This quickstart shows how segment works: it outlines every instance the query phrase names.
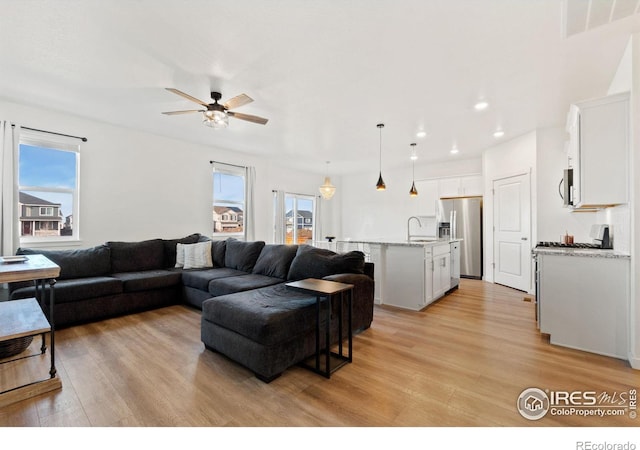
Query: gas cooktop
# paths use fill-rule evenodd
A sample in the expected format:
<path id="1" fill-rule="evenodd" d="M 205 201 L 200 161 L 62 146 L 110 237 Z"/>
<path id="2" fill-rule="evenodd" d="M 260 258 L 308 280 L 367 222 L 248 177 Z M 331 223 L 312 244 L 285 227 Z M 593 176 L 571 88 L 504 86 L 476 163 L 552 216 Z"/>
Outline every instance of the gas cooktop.
<path id="1" fill-rule="evenodd" d="M 541 241 L 537 243 L 537 247 L 552 248 L 571 248 L 594 249 L 603 249 L 600 244 L 588 243 L 576 243 L 568 244 L 560 242 L 555 242 Z"/>

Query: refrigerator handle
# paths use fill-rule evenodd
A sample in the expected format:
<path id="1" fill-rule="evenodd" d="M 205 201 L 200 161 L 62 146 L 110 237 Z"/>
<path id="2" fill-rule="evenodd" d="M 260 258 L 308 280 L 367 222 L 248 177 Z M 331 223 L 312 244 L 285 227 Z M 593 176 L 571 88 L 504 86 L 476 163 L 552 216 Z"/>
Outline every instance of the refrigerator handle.
<path id="1" fill-rule="evenodd" d="M 456 212 L 457 211 L 453 210 L 450 213 L 450 239 L 457 239 L 457 235 L 456 231 L 457 227 L 456 218 Z"/>

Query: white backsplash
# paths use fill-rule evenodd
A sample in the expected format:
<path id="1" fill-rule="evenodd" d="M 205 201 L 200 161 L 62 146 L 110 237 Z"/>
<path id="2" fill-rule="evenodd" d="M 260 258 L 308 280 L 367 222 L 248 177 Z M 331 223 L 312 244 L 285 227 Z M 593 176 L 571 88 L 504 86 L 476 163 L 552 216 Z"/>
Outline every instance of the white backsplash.
<path id="1" fill-rule="evenodd" d="M 630 209 L 628 205 L 622 205 L 615 207 L 606 209 L 598 213 L 598 223 L 610 224 L 610 232 L 613 238 L 613 242 L 614 250 L 625 253 L 630 253 L 631 248 Z"/>

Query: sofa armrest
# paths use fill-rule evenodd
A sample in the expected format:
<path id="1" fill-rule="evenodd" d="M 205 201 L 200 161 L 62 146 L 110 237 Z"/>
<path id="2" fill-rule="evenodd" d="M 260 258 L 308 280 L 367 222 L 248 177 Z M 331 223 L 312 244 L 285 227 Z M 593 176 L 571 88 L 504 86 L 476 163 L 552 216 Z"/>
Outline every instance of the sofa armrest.
<path id="1" fill-rule="evenodd" d="M 369 327 L 373 319 L 374 301 L 374 279 L 364 274 L 341 273 L 327 276 L 322 279 L 354 285 L 352 296 L 353 318 L 353 329 L 357 332 L 365 329 Z"/>

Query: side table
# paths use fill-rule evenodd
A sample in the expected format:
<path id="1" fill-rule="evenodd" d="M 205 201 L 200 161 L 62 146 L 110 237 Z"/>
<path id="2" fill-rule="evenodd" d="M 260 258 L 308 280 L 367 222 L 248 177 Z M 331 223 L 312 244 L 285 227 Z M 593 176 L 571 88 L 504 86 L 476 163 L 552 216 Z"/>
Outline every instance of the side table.
<path id="1" fill-rule="evenodd" d="M 7 341 L 24 337 L 42 335 L 41 352 L 4 361 L 0 364 L 18 364 L 31 357 L 44 355 L 47 350 L 45 336 L 49 332 L 50 362 L 49 378 L 29 382 L 1 391 L 0 396 L 0 407 L 53 390 L 61 388 L 61 383 L 55 367 L 55 338 L 54 313 L 55 295 L 54 291 L 55 279 L 60 273 L 61 268 L 42 255 L 26 255 L 22 258 L 14 257 L 4 257 L 1 261 L 11 261 L 0 263 L 0 283 L 24 281 L 35 281 L 35 298 L 0 302 L 0 341 Z M 46 315 L 46 301 L 47 291 L 49 298 L 48 319 Z M 49 286 L 48 292 L 46 286 L 47 282 Z"/>
<path id="2" fill-rule="evenodd" d="M 316 335 L 315 364 L 311 365 L 303 363 L 303 366 L 329 379 L 332 373 L 344 365 L 352 362 L 352 340 L 353 336 L 352 323 L 352 295 L 353 285 L 326 280 L 309 278 L 304 280 L 287 283 L 287 287 L 303 292 L 316 295 L 316 326 L 315 331 Z M 331 351 L 331 308 L 332 298 L 339 295 L 338 310 L 338 352 Z M 345 356 L 343 349 L 343 304 L 345 295 L 347 299 L 348 315 L 348 352 Z M 321 351 L 320 343 L 321 305 L 324 299 L 326 304 L 325 334 L 325 348 Z M 321 364 L 321 357 L 324 357 L 324 369 Z"/>

